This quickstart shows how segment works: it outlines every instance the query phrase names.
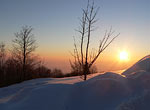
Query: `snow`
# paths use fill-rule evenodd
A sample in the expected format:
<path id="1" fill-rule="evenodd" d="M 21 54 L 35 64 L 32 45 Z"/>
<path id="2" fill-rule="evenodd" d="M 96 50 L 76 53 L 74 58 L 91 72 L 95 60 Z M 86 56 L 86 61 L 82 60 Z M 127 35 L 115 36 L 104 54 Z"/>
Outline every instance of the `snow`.
<path id="1" fill-rule="evenodd" d="M 150 108 L 150 91 L 145 92 L 143 95 L 135 97 L 134 97 L 125 102 L 121 104 L 117 107 L 117 110 L 149 110 Z"/>
<path id="2" fill-rule="evenodd" d="M 123 75 L 112 72 L 100 73 L 89 75 L 87 81 L 83 81 L 80 76 L 64 78 L 47 78 L 35 79 L 23 82 L 22 83 L 13 85 L 8 87 L 0 88 L 0 110 L 149 110 L 150 108 L 150 75 L 149 68 L 150 56 L 146 56 L 138 62 L 121 74 Z"/>
<path id="3" fill-rule="evenodd" d="M 89 110 L 103 108 L 103 110 L 107 110 L 111 108 L 115 108 L 123 99 L 127 97 L 130 92 L 125 84 L 121 83 L 122 82 L 121 80 L 117 80 L 119 77 L 123 79 L 124 78 L 120 75 L 113 73 L 106 73 L 106 77 L 104 73 L 104 75 L 98 75 L 96 77 L 90 76 L 90 80 L 83 82 L 80 77 L 62 78 L 50 79 L 52 78 L 42 79 L 36 79 L 28 81 L 22 82 L 24 83 L 14 85 L 7 87 L 1 88 L 0 91 L 0 110 L 50 110 L 48 109 L 57 110 L 82 110 L 84 109 Z M 111 74 L 114 74 L 112 75 L 113 79 L 111 79 Z M 111 103 L 109 106 L 106 104 Z"/>
<path id="4" fill-rule="evenodd" d="M 149 55 L 147 56 L 146 56 L 140 60 L 135 64 L 121 74 L 127 76 L 133 74 L 138 71 L 144 70 L 145 71 L 150 72 L 150 55 Z"/>

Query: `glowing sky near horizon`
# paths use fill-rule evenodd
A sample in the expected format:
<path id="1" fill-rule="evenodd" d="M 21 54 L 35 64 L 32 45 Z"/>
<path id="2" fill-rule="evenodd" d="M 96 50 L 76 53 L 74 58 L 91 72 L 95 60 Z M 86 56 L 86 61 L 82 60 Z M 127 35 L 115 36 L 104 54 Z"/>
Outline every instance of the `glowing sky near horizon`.
<path id="1" fill-rule="evenodd" d="M 15 32 L 18 32 L 23 25 L 28 25 L 34 28 L 33 32 L 37 41 L 39 47 L 36 52 L 45 60 L 46 64 L 50 67 L 57 67 L 63 69 L 64 71 L 68 71 L 69 65 L 69 59 L 71 56 L 69 52 L 73 49 L 73 36 L 79 35 L 74 31 L 79 27 L 79 22 L 78 18 L 81 17 L 81 10 L 86 6 L 87 0 L 0 0 L 0 42 L 2 41 L 10 46 Z M 127 67 L 146 55 L 150 53 L 150 11 L 149 13 L 150 7 L 150 0 L 95 0 L 95 4 L 100 7 L 99 13 L 98 13 L 97 17 L 99 20 L 96 26 L 98 29 L 93 33 L 93 37 L 91 42 L 91 46 L 95 47 L 98 43 L 100 36 L 103 36 L 105 30 L 110 28 L 112 26 L 116 33 L 120 33 L 120 35 L 106 51 L 101 55 L 96 64 L 98 65 L 99 70 L 106 70 L 116 69 L 120 67 Z M 118 53 L 123 50 L 127 50 L 130 54 L 130 61 L 128 62 L 122 63 L 118 61 Z M 119 66 L 113 67 L 114 64 Z"/>

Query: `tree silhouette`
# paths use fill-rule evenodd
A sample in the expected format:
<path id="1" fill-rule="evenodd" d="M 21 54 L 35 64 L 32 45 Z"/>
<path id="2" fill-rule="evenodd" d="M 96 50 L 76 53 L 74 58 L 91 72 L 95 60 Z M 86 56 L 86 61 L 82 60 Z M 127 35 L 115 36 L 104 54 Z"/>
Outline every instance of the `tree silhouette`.
<path id="1" fill-rule="evenodd" d="M 20 31 L 20 32 L 15 33 L 15 39 L 13 41 L 13 55 L 16 60 L 21 65 L 22 69 L 21 80 L 25 80 L 26 77 L 27 67 L 29 67 L 33 61 L 32 58 L 32 54 L 35 50 L 37 48 L 36 44 L 36 40 L 34 39 L 34 35 L 32 33 L 33 28 L 30 26 L 23 26 L 21 30 Z"/>
<path id="2" fill-rule="evenodd" d="M 4 64 L 5 60 L 6 53 L 5 49 L 5 45 L 2 41 L 0 44 L 0 68 L 2 68 Z"/>
<path id="3" fill-rule="evenodd" d="M 74 68 L 80 71 L 83 76 L 84 74 L 84 80 L 88 79 L 87 78 L 87 74 L 91 73 L 90 72 L 90 69 L 95 62 L 103 51 L 110 45 L 119 34 L 115 35 L 114 36 L 114 31 L 112 31 L 112 27 L 109 31 L 106 31 L 104 36 L 103 37 L 100 41 L 99 44 L 98 49 L 95 53 L 94 51 L 89 52 L 89 50 L 92 50 L 90 46 L 90 43 L 92 35 L 91 34 L 93 30 L 94 32 L 94 27 L 97 22 L 97 21 L 96 17 L 99 9 L 99 7 L 95 7 L 94 2 L 94 1 L 90 4 L 89 0 L 86 8 L 82 10 L 82 16 L 80 20 L 80 27 L 77 31 L 79 32 L 80 36 L 80 44 L 79 46 L 77 45 L 75 37 L 74 38 L 74 53 L 72 54 L 74 58 L 74 62 L 70 62 L 71 66 L 72 67 L 76 67 Z"/>
<path id="4" fill-rule="evenodd" d="M 6 52 L 5 45 L 2 41 L 0 44 L 0 84 L 1 82 L 0 86 L 4 81 L 5 71 L 5 62 Z"/>

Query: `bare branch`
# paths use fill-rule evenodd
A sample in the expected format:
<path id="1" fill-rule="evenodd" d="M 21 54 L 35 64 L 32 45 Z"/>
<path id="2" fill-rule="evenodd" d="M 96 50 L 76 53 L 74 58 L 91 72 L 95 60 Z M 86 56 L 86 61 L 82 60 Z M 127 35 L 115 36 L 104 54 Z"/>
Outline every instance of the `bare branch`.
<path id="1" fill-rule="evenodd" d="M 84 80 L 86 80 L 87 74 L 91 73 L 90 72 L 90 69 L 94 63 L 100 55 L 115 39 L 115 38 L 119 36 L 119 34 L 113 37 L 113 36 L 115 32 L 116 31 L 112 31 L 112 26 L 109 31 L 106 30 L 104 35 L 102 39 L 99 42 L 98 49 L 96 52 L 93 48 L 91 51 L 91 47 L 90 43 L 92 35 L 91 35 L 94 30 L 95 30 L 95 26 L 94 26 L 98 19 L 96 17 L 98 12 L 100 8 L 95 7 L 94 0 L 90 5 L 90 0 L 88 0 L 87 7 L 84 9 L 82 9 L 82 16 L 79 20 L 80 22 L 79 26 L 80 26 L 77 32 L 79 32 L 80 36 L 81 37 L 79 46 L 77 48 L 77 45 L 74 37 L 74 54 L 71 55 L 74 57 L 74 63 L 70 63 L 71 67 L 76 71 L 76 70 L 80 70 L 77 72 L 81 72 L 82 75 L 84 75 Z M 79 49 L 80 51 L 80 52 L 78 51 Z"/>
<path id="2" fill-rule="evenodd" d="M 19 30 L 21 31 L 14 34 L 15 35 L 15 39 L 13 41 L 13 52 L 14 50 L 13 54 L 14 58 L 20 62 L 21 62 L 22 66 L 22 69 L 24 76 L 21 77 L 24 78 L 25 76 L 26 69 L 27 63 L 28 65 L 30 60 L 30 65 L 32 60 L 31 58 L 32 54 L 35 50 L 37 48 L 36 43 L 36 41 L 33 36 L 35 36 L 32 33 L 33 28 L 30 26 L 23 26 L 21 30 Z"/>

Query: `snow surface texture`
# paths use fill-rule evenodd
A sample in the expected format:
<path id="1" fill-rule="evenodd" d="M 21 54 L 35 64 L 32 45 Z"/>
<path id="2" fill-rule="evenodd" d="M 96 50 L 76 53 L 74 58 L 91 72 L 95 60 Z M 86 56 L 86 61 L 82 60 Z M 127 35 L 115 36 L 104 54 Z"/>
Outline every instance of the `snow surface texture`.
<path id="1" fill-rule="evenodd" d="M 130 68 L 121 74 L 126 75 L 124 76 L 111 72 L 107 72 L 103 74 L 96 74 L 88 76 L 90 78 L 86 81 L 83 81 L 79 76 L 75 77 L 65 78 L 54 78 L 36 79 L 24 82 L 19 84 L 13 85 L 8 87 L 0 88 L 0 110 L 150 110 L 150 71 L 149 73 L 150 56 L 146 56 Z"/>
<path id="2" fill-rule="evenodd" d="M 135 73 L 136 72 L 141 71 L 145 71 L 150 72 L 150 55 L 146 56 L 140 60 L 135 64 L 131 67 L 122 73 L 122 75 L 128 76 Z"/>

